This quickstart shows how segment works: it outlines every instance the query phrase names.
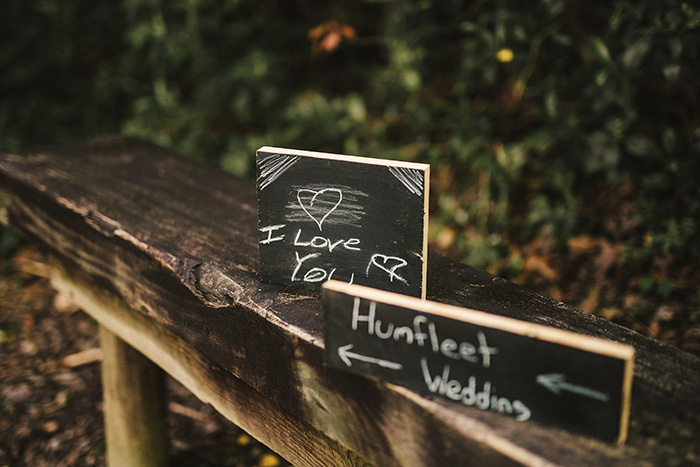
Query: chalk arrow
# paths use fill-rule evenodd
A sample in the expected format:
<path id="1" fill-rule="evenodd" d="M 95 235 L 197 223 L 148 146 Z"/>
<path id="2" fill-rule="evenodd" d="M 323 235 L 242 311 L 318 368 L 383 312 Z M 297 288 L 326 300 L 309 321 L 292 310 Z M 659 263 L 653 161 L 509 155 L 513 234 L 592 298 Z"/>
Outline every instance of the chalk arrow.
<path id="1" fill-rule="evenodd" d="M 555 394 L 559 395 L 562 391 L 566 391 L 601 401 L 602 402 L 609 402 L 609 395 L 603 392 L 582 386 L 571 383 L 566 381 L 566 375 L 562 373 L 551 373 L 536 376 L 536 382 L 540 384 Z"/>
<path id="2" fill-rule="evenodd" d="M 377 365 L 384 368 L 395 370 L 400 370 L 404 368 L 402 364 L 376 358 L 362 355 L 351 351 L 355 345 L 352 344 L 348 344 L 338 348 L 338 354 L 341 359 L 349 368 L 353 365 L 351 359 L 353 359 Z"/>

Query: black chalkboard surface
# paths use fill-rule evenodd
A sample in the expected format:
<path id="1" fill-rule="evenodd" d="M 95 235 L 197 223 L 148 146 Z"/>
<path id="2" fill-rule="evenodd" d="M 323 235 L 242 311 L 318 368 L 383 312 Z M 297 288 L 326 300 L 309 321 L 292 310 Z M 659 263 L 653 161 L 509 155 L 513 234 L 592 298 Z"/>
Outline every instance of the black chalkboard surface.
<path id="1" fill-rule="evenodd" d="M 320 290 L 322 283 L 331 279 L 368 286 L 417 297 L 425 297 L 427 241 L 427 214 L 429 166 L 422 164 L 267 147 L 257 151 L 258 221 L 261 269 L 261 279 L 268 282 Z"/>
<path id="2" fill-rule="evenodd" d="M 323 286 L 326 365 L 332 367 L 402 385 L 418 392 L 480 409 L 501 413 L 523 422 L 532 421 L 550 424 L 612 442 L 623 443 L 627 435 L 634 356 L 634 347 L 490 314 L 412 298 L 365 287 L 330 281 Z"/>

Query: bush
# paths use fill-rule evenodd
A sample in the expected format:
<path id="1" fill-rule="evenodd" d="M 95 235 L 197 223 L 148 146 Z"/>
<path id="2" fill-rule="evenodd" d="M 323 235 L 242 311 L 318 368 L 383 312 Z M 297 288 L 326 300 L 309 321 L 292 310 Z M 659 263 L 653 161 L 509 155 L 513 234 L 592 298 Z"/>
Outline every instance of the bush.
<path id="1" fill-rule="evenodd" d="M 133 0 L 111 3 L 10 0 L 0 22 L 8 38 L 0 47 L 0 100 L 1 150 L 14 150 L 48 142 L 60 142 L 117 131 L 140 136 L 215 163 L 236 174 L 252 176 L 255 149 L 263 144 L 429 162 L 433 171 L 431 239 L 475 265 L 514 275 L 522 265 L 522 246 L 536 239 L 550 238 L 554 251 L 565 251 L 570 239 L 584 235 L 603 237 L 623 245 L 625 262 L 646 268 L 700 260 L 700 186 L 694 178 L 700 173 L 697 79 L 700 69 L 700 9 L 689 2 L 670 0 L 567 2 L 560 0 L 481 2 L 423 0 L 416 2 L 371 1 L 351 2 L 177 0 L 172 2 Z"/>

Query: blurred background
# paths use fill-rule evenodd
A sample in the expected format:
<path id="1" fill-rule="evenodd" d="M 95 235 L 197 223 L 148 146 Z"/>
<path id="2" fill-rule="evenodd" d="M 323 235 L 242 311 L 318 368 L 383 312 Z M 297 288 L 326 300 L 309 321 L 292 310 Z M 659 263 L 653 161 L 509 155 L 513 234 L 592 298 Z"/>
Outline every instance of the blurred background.
<path id="1" fill-rule="evenodd" d="M 38 0 L 4 0 L 0 22 L 0 152 L 11 152 L 119 133 L 143 137 L 240 176 L 252 177 L 256 148 L 266 145 L 431 163 L 431 246 L 471 264 L 633 329 L 700 355 L 700 80 L 700 6 L 694 1 L 660 0 L 613 1 L 539 0 L 528 1 L 390 0 L 339 1 L 283 0 L 124 0 L 117 2 Z M 0 232 L 0 254 L 6 263 L 19 251 L 20 237 L 6 229 Z M 4 346 L 16 337 L 4 317 Z"/>

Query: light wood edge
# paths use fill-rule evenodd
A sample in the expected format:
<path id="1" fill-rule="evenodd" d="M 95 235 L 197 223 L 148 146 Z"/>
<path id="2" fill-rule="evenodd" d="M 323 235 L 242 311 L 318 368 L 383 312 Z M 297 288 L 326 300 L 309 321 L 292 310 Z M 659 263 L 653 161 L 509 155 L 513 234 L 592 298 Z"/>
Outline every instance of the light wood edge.
<path id="1" fill-rule="evenodd" d="M 622 407 L 620 429 L 617 441 L 617 445 L 623 445 L 627 440 L 629 428 L 629 421 L 631 410 L 631 398 L 633 378 L 634 368 L 634 353 L 631 358 L 625 360 L 625 365 L 623 378 L 622 399 Z"/>
<path id="2" fill-rule="evenodd" d="M 425 313 L 499 330 L 588 351 L 594 353 L 626 360 L 634 357 L 634 348 L 628 345 L 595 337 L 587 336 L 568 331 L 497 315 L 481 311 L 449 305 L 432 301 L 422 300 L 409 296 L 381 290 L 355 284 L 350 284 L 334 280 L 324 282 L 323 287 L 331 290 L 350 295 L 357 296 L 378 302 L 403 307 Z"/>
<path id="3" fill-rule="evenodd" d="M 424 207 L 423 230 L 423 248 L 422 246 L 423 253 L 422 276 L 421 299 L 426 301 L 427 291 L 427 276 L 428 254 L 429 215 L 429 204 L 430 182 L 430 168 L 429 164 L 425 170 L 424 181 Z"/>
<path id="4" fill-rule="evenodd" d="M 489 328 L 504 331 L 523 336 L 582 350 L 589 352 L 622 360 L 624 364 L 620 421 L 620 431 L 616 442 L 619 446 L 626 441 L 629 424 L 635 348 L 629 345 L 532 323 L 479 311 L 416 298 L 359 285 L 330 280 L 323 284 L 323 288 L 352 296 L 356 296 L 377 302 L 407 308 L 423 313 L 430 314 Z"/>
<path id="5" fill-rule="evenodd" d="M 258 154 L 262 152 L 283 155 L 291 155 L 333 160 L 350 162 L 381 166 L 406 168 L 424 171 L 430 168 L 429 164 L 404 161 L 357 156 L 328 153 L 275 147 L 264 146 L 256 150 Z"/>
<path id="6" fill-rule="evenodd" d="M 202 401 L 211 405 L 226 418 L 292 463 L 297 466 L 322 467 L 330 465 L 359 467 L 371 465 L 339 443 L 307 424 L 297 420 L 277 409 L 273 402 L 230 373 L 223 371 L 226 377 L 225 385 L 208 385 L 207 371 L 219 367 L 173 334 L 132 309 L 121 300 L 72 277 L 57 261 L 53 261 L 51 281 L 53 288 L 65 294 L 79 307 L 111 332 L 140 352 L 181 383 Z"/>

